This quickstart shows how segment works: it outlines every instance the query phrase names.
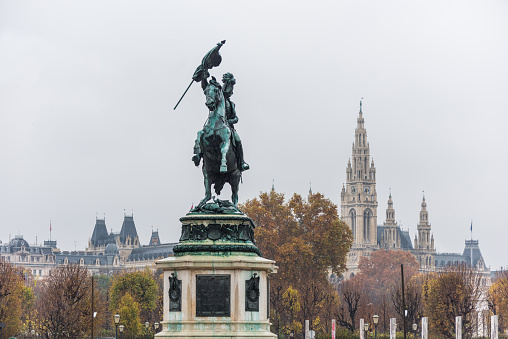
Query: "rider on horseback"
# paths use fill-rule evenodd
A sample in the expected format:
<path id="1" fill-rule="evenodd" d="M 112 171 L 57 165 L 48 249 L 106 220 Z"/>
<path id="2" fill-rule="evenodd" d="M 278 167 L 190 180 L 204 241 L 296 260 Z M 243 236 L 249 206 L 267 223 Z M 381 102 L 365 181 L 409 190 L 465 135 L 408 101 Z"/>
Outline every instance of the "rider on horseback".
<path id="1" fill-rule="evenodd" d="M 238 162 L 238 165 L 241 171 L 249 170 L 250 166 L 244 161 L 242 143 L 239 136 L 234 127 L 234 124 L 238 123 L 238 118 L 236 114 L 235 105 L 230 98 L 233 93 L 233 88 L 236 82 L 236 80 L 231 72 L 223 75 L 222 81 L 223 83 L 222 89 L 225 100 L 226 118 L 232 133 L 232 137 L 233 145 Z M 200 131 L 195 142 L 194 151 L 194 155 L 192 159 L 197 167 L 198 166 L 202 157 L 202 152 L 200 146 L 200 138 L 203 131 Z M 195 74 L 195 78 L 202 77 L 201 83 L 203 90 L 208 86 L 207 76 L 209 75 L 208 72 L 202 70 L 198 71 L 199 67 Z M 216 81 L 213 76 L 211 81 Z M 198 77 L 197 73 L 202 73 Z"/>

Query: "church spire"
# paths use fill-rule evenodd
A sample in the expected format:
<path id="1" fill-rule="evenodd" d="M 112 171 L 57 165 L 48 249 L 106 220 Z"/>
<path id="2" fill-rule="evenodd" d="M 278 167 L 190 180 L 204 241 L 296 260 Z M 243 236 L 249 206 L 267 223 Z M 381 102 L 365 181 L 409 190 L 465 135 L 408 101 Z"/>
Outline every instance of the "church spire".
<path id="1" fill-rule="evenodd" d="M 353 232 L 354 242 L 354 246 L 358 245 L 367 246 L 377 246 L 377 200 L 375 172 L 374 163 L 371 162 L 369 145 L 363 117 L 363 97 L 360 106 L 352 149 L 352 157 L 347 161 L 346 174 L 346 184 L 341 193 L 341 212 L 343 219 Z"/>

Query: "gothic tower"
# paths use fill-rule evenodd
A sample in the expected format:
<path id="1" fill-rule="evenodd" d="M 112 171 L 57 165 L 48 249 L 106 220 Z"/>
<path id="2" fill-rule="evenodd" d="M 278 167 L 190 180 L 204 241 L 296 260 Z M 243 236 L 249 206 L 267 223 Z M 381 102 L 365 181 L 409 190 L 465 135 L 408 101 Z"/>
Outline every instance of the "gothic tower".
<path id="1" fill-rule="evenodd" d="M 342 187 L 341 198 L 341 212 L 342 218 L 350 228 L 353 234 L 354 240 L 353 246 L 372 247 L 377 247 L 377 205 L 378 207 L 376 188 L 376 182 L 374 160 L 370 161 L 370 153 L 369 144 L 367 141 L 367 133 L 365 128 L 361 101 L 360 104 L 360 109 L 355 132 L 355 140 L 352 147 L 352 156 L 348 163 L 346 171 L 346 185 Z"/>
<path id="2" fill-rule="evenodd" d="M 415 235 L 414 253 L 418 260 L 420 264 L 420 270 L 424 271 L 431 270 L 435 269 L 435 254 L 434 239 L 431 233 L 431 225 L 429 221 L 428 216 L 427 206 L 424 195 L 421 204 L 420 218 L 419 222 L 417 226 L 417 231 L 418 235 Z"/>
<path id="3" fill-rule="evenodd" d="M 397 223 L 395 220 L 395 211 L 393 207 L 393 202 L 392 197 L 390 192 L 388 203 L 388 207 L 386 210 L 386 220 L 383 225 L 383 232 L 381 236 L 380 243 L 380 248 L 391 249 L 401 249 L 401 239 L 400 234 Z"/>

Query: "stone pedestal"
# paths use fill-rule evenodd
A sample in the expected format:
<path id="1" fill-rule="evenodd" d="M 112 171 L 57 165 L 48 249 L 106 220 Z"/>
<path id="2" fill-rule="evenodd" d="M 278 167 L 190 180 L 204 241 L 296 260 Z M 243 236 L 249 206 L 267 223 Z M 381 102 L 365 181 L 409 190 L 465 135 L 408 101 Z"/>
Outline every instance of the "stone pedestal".
<path id="1" fill-rule="evenodd" d="M 276 272 L 275 262 L 261 257 L 259 251 L 254 243 L 253 232 L 254 225 L 250 218 L 242 214 L 226 215 L 216 214 L 192 214 L 179 219 L 182 223 L 182 233 L 179 244 L 174 248 L 175 256 L 157 261 L 157 267 L 164 270 L 164 312 L 161 332 L 156 335 L 157 338 L 262 338 L 276 338 L 276 335 L 270 332 L 269 313 L 269 274 Z"/>

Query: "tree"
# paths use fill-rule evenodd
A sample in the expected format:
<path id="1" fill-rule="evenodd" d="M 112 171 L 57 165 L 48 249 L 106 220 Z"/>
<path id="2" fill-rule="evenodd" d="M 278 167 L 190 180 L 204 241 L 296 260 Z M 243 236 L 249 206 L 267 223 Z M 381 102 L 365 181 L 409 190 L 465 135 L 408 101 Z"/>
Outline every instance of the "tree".
<path id="1" fill-rule="evenodd" d="M 429 318 L 429 322 L 431 326 L 430 330 L 436 336 L 447 338 L 454 338 L 455 320 L 455 316 L 462 316 L 462 331 L 464 336 L 468 337 L 472 335 L 476 312 L 475 311 L 476 304 L 482 294 L 481 281 L 480 275 L 473 269 L 463 264 L 456 266 L 449 266 L 442 272 L 433 275 L 424 283 L 424 305 L 425 313 Z"/>
<path id="2" fill-rule="evenodd" d="M 37 283 L 37 298 L 35 303 L 35 307 L 37 311 L 36 320 L 37 332 L 45 338 L 50 338 L 54 339 L 63 338 L 82 338 L 90 332 L 91 328 L 91 318 L 92 314 L 91 303 L 92 295 L 91 280 L 88 270 L 81 266 L 72 264 L 57 268 L 52 270 L 51 275 Z M 94 328 L 99 328 L 103 320 L 103 316 L 99 311 L 94 323 Z M 95 290 L 94 297 L 96 310 L 101 308 L 99 292 Z"/>
<path id="3" fill-rule="evenodd" d="M 356 326 L 359 312 L 362 304 L 365 304 L 366 298 L 362 282 L 356 275 L 355 277 L 343 282 L 339 285 L 340 303 L 339 311 L 337 316 L 338 324 L 352 332 L 356 331 Z"/>
<path id="4" fill-rule="evenodd" d="M 13 336 L 20 332 L 22 324 L 22 311 L 23 307 L 22 303 L 24 295 L 24 290 L 23 273 L 21 269 L 15 267 L 11 264 L 3 262 L 0 262 L 0 316 L 1 322 L 6 323 L 7 327 L 3 329 L 4 336 L 7 337 Z"/>
<path id="5" fill-rule="evenodd" d="M 402 314 L 401 281 L 401 264 L 404 264 L 404 274 L 406 285 L 407 286 L 412 277 L 418 273 L 419 265 L 415 257 L 410 253 L 406 251 L 396 250 L 387 250 L 381 249 L 374 252 L 369 257 L 361 256 L 358 267 L 360 270 L 356 277 L 362 281 L 368 300 L 369 298 L 370 307 L 364 309 L 361 316 L 369 320 L 375 312 L 380 316 L 380 323 L 379 330 L 383 331 L 389 328 L 388 322 L 391 314 L 395 312 L 399 315 L 399 327 L 403 324 Z M 395 301 L 393 292 L 398 291 L 399 295 Z M 406 301 L 408 300 L 406 295 Z"/>
<path id="6" fill-rule="evenodd" d="M 409 282 L 405 283 L 404 290 L 405 294 L 405 310 L 407 311 L 406 320 L 406 331 L 409 331 L 411 324 L 419 324 L 424 312 L 423 305 L 423 285 L 426 276 L 422 274 L 413 276 L 409 280 Z M 403 318 L 405 313 L 402 304 L 402 291 L 401 280 L 399 277 L 398 283 L 394 285 L 391 297 L 395 311 L 398 317 L 397 323 L 401 326 L 403 326 Z M 408 280 L 405 276 L 405 282 Z"/>
<path id="7" fill-rule="evenodd" d="M 376 299 L 385 294 L 390 295 L 395 284 L 400 284 L 401 263 L 404 265 L 404 275 L 406 282 L 418 273 L 419 269 L 419 264 L 415 257 L 410 253 L 406 251 L 398 250 L 393 251 L 380 249 L 372 253 L 370 257 L 361 256 L 358 267 L 360 272 L 357 276 L 361 279 L 369 295 L 372 299 Z"/>
<path id="8" fill-rule="evenodd" d="M 329 284 L 327 278 L 329 271 L 339 274 L 345 270 L 346 258 L 347 253 L 352 243 L 352 235 L 347 225 L 340 220 L 337 211 L 337 206 L 320 194 L 310 194 L 306 200 L 296 193 L 287 203 L 283 194 L 277 193 L 273 190 L 268 193 L 261 193 L 259 197 L 248 201 L 241 208 L 256 224 L 255 233 L 256 243 L 265 257 L 275 260 L 279 268 L 278 273 L 272 276 L 270 281 L 271 289 L 270 298 L 273 322 L 277 333 L 292 324 L 291 318 L 283 306 L 285 293 L 289 287 L 298 291 L 298 299 L 300 306 L 298 323 L 302 323 L 307 319 L 317 325 L 321 320 L 324 302 L 328 297 L 328 293 L 334 293 Z"/>
<path id="9" fill-rule="evenodd" d="M 124 272 L 117 275 L 113 278 L 110 290 L 110 308 L 111 312 L 116 313 L 120 305 L 120 301 L 124 295 L 129 294 L 138 305 L 141 319 L 143 322 L 151 320 L 152 312 L 157 306 L 157 298 L 158 288 L 154 277 L 149 268 L 142 271 L 138 271 Z"/>
<path id="10" fill-rule="evenodd" d="M 155 282 L 156 282 L 157 288 L 156 307 L 153 309 L 150 321 L 152 323 L 156 322 L 160 322 L 163 318 L 163 311 L 164 289 L 164 273 L 162 269 L 156 269 L 153 274 Z"/>
<path id="11" fill-rule="evenodd" d="M 121 322 L 125 327 L 124 332 L 125 338 L 132 338 L 140 334 L 141 330 L 140 313 L 140 308 L 137 302 L 136 303 L 129 293 L 125 293 L 121 298 L 118 305 L 118 312 L 121 317 Z"/>
<path id="12" fill-rule="evenodd" d="M 494 315 L 498 315 L 499 319 L 499 328 L 501 332 L 508 328 L 508 271 L 503 271 L 497 275 L 493 283 L 489 289 L 487 297 L 489 308 Z"/>
<path id="13" fill-rule="evenodd" d="M 302 323 L 298 321 L 298 315 L 301 309 L 301 304 L 300 306 L 298 291 L 289 286 L 283 295 L 283 304 L 287 318 L 286 324 L 284 330 L 285 334 L 295 333 L 299 333 L 302 329 Z"/>

